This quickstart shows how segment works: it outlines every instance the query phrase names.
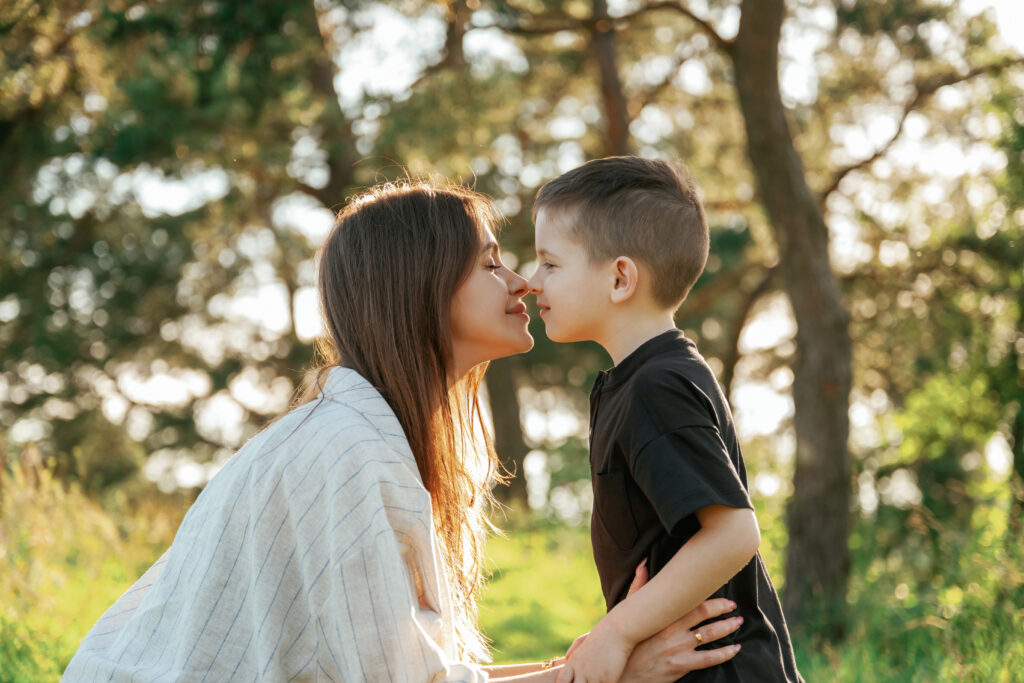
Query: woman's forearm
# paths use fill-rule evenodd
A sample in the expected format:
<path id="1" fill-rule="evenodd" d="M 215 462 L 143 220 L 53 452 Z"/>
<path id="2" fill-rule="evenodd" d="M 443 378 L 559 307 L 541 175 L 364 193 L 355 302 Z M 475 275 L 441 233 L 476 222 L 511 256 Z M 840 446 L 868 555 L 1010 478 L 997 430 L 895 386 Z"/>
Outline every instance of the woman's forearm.
<path id="1" fill-rule="evenodd" d="M 561 664 L 542 670 L 540 663 L 488 667 L 483 668 L 489 674 L 490 680 L 503 683 L 554 683 L 562 668 Z"/>
<path id="2" fill-rule="evenodd" d="M 496 679 L 522 675 L 522 674 L 533 673 L 541 670 L 542 663 L 538 662 L 531 662 L 518 664 L 504 665 L 484 666 L 484 670 L 488 673 L 492 680 Z"/>

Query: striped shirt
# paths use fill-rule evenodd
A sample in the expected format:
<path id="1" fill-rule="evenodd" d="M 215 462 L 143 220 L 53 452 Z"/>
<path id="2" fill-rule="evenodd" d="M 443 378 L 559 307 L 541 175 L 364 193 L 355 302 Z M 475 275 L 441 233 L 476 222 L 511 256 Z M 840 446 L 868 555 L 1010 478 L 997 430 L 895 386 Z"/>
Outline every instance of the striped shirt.
<path id="1" fill-rule="evenodd" d="M 487 674 L 477 665 L 454 661 L 455 639 L 450 593 L 433 525 L 430 499 L 397 417 L 378 392 L 355 371 L 335 367 L 328 374 L 320 401 L 300 406 L 249 441 L 208 484 L 185 517 L 170 548 L 99 620 L 86 636 L 64 674 L 63 681 L 442 681 L 487 681 Z"/>

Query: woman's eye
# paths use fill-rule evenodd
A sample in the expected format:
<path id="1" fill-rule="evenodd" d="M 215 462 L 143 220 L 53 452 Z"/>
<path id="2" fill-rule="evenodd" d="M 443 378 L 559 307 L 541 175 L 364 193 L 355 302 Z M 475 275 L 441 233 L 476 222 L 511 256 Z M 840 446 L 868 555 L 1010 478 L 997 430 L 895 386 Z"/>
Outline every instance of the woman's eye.
<path id="1" fill-rule="evenodd" d="M 485 267 L 490 270 L 495 271 L 499 270 L 503 267 L 501 266 L 502 265 L 490 263 L 492 264 L 487 264 Z"/>

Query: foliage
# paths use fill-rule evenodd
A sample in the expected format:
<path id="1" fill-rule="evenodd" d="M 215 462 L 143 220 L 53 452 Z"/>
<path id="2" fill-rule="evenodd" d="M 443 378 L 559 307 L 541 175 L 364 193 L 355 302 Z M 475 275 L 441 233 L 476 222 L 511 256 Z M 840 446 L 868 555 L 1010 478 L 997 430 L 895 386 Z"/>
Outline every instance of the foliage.
<path id="1" fill-rule="evenodd" d="M 852 683 L 897 682 L 1010 682 L 1024 664 L 1024 604 L 1016 597 L 1024 584 L 1019 558 L 1024 554 L 1024 538 L 1006 539 L 1010 498 L 998 477 L 990 474 L 979 479 L 976 504 L 966 529 L 944 525 L 929 517 L 924 507 L 914 507 L 909 520 L 909 541 L 893 546 L 878 534 L 889 526 L 876 516 L 863 516 L 856 525 L 852 541 L 854 569 L 849 599 L 852 631 L 846 641 L 837 645 L 816 641 L 814 624 L 803 624 L 795 641 L 799 665 L 807 680 L 834 680 Z M 55 680 L 94 621 L 167 548 L 188 501 L 141 492 L 111 496 L 102 507 L 81 492 L 56 480 L 50 467 L 26 466 L 24 456 L 0 473 L 2 570 L 0 579 L 0 682 Z M 481 604 L 481 621 L 497 663 L 542 660 L 563 652 L 576 636 L 590 629 L 605 612 L 585 526 L 563 526 L 537 517 L 498 521 L 508 532 L 489 540 L 490 578 Z M 786 541 L 782 498 L 756 499 L 763 538 L 761 552 L 774 579 L 781 578 L 781 560 Z M 944 565 L 941 571 L 920 571 L 933 560 L 930 535 L 935 533 Z"/>
<path id="2" fill-rule="evenodd" d="M 342 118 L 334 89 L 318 90 L 331 71 L 311 3 L 189 3 L 185 5 L 78 2 L 9 4 L 0 20 L 11 29 L 0 33 L 5 78 L 0 99 L 0 173 L 10 180 L 0 188 L 0 273 L 2 421 L 28 431 L 19 440 L 37 442 L 46 455 L 56 457 L 58 474 L 98 489 L 116 483 L 140 465 L 138 442 L 145 452 L 186 452 L 200 462 L 234 446 L 281 408 L 312 350 L 297 340 L 291 308 L 299 288 L 308 284 L 311 248 L 303 231 L 271 221 L 275 201 L 302 185 L 286 171 L 301 131 L 336 126 Z M 233 315 L 227 298 L 256 287 L 260 296 L 281 298 L 289 326 L 283 330 Z M 234 402 L 242 417 L 240 436 L 198 426 L 195 415 L 217 395 Z M 99 473 L 75 462 L 74 445 L 95 429 L 110 433 L 108 463 L 121 463 Z M 126 390 L 126 376 L 169 375 L 189 379 L 190 388 L 170 402 L 149 390 Z M 272 401 L 227 399 L 229 386 L 247 371 L 275 388 Z"/>
<path id="3" fill-rule="evenodd" d="M 850 597 L 851 634 L 841 645 L 815 640 L 815 624 L 802 624 L 795 642 L 798 664 L 807 681 L 841 681 L 845 683 L 1011 682 L 1024 665 L 1024 606 L 1006 598 L 1009 587 L 1024 585 L 1024 574 L 1016 563 L 1007 564 L 1011 552 L 1021 552 L 1024 539 L 1014 540 L 1016 551 L 1002 547 L 1000 531 L 1006 527 L 1007 496 L 1000 494 L 973 519 L 971 534 L 942 529 L 943 542 L 959 544 L 947 550 L 945 572 L 914 579 L 918 554 L 906 548 L 884 557 L 870 540 L 877 520 L 865 517 L 856 526 L 854 560 L 860 571 L 855 571 Z M 589 539 L 585 527 L 561 528 L 525 525 L 489 542 L 489 553 L 496 566 L 483 598 L 482 621 L 486 634 L 493 640 L 495 662 L 540 661 L 563 652 L 575 636 L 588 631 L 603 613 L 596 573 L 590 560 Z M 783 547 L 763 544 L 761 552 L 770 567 L 777 567 Z M 780 524 L 761 509 L 758 515 L 767 540 Z"/>
<path id="4" fill-rule="evenodd" d="M 531 262 L 530 200 L 541 181 L 605 150 L 605 125 L 585 21 L 559 31 L 520 31 L 531 22 L 584 17 L 589 2 L 283 0 L 133 3 L 126 0 L 14 0 L 0 6 L 0 270 L 0 446 L 37 454 L 3 474 L 2 544 L 0 642 L 28 680 L 58 670 L 95 617 L 169 541 L 178 507 L 146 503 L 138 473 L 148 465 L 221 459 L 283 405 L 312 352 L 296 327 L 296 300 L 313 286 L 312 254 L 335 207 L 358 188 L 408 171 L 461 177 L 496 198 L 509 221 L 500 239 L 521 270 Z M 832 650 L 815 642 L 813 624 L 802 624 L 801 657 L 815 680 L 1000 680 L 1018 659 L 1023 587 L 1012 569 L 1024 563 L 1024 235 L 1024 81 L 985 15 L 967 17 L 959 3 L 801 0 L 789 3 L 780 65 L 783 77 L 810 68 L 807 87 L 784 95 L 797 149 L 831 231 L 833 258 L 850 312 L 855 364 L 851 442 L 857 495 L 851 600 L 852 637 Z M 632 140 L 639 154 L 683 157 L 702 186 L 714 234 L 708 269 L 677 318 L 719 373 L 727 393 L 752 381 L 789 394 L 794 341 L 743 342 L 779 292 L 776 250 L 753 185 L 728 60 L 687 17 L 663 8 L 614 23 Z M 562 598 L 572 594 L 582 621 L 596 615 L 584 588 L 559 584 L 558 567 L 585 577 L 586 542 L 576 533 L 529 527 L 493 544 L 496 572 L 484 617 L 503 652 L 547 657 L 531 629 L 562 643 L 590 623 L 571 624 Z M 609 360 L 594 344 L 551 345 L 534 316 L 535 351 L 513 361 L 526 410 L 586 412 L 586 389 Z M 412 18 L 446 32 L 443 43 L 424 39 L 400 49 L 416 73 L 411 86 L 366 83 L 353 94 L 338 86 L 359 75 L 348 48 L 377 40 L 385 16 Z M 578 435 L 528 440 L 548 456 L 549 514 L 559 492 L 579 503 L 566 518 L 586 517 L 586 418 Z M 792 423 L 786 418 L 775 432 L 743 443 L 752 479 L 787 480 L 793 464 Z M 781 585 L 787 484 L 759 503 L 767 562 Z M 247 297 L 265 314 L 273 298 L 288 312 L 280 328 L 233 311 Z M 722 32 L 735 17 L 736 1 L 693 3 Z M 156 387 L 132 388 L 152 375 L 185 386 L 173 400 L 155 400 Z M 206 419 L 220 401 L 237 410 L 237 432 Z M 1010 452 L 1010 474 L 989 471 L 990 448 Z M 546 599 L 526 580 L 536 573 L 561 588 Z M 500 55 L 469 48 L 481 41 L 504 47 Z M 531 594 L 525 618 L 507 611 Z"/>
<path id="5" fill-rule="evenodd" d="M 54 476 L 53 464 L 41 464 L 30 448 L 0 473 L 0 624 L 0 681 L 30 683 L 54 679 L 61 673 L 83 637 L 97 619 L 169 545 L 188 504 L 180 497 L 153 496 L 151 492 L 137 491 L 130 497 L 125 489 L 108 496 L 103 507 L 85 494 L 77 484 L 66 485 Z"/>
<path id="6" fill-rule="evenodd" d="M 480 620 L 484 632 L 492 642 L 495 663 L 513 663 L 527 661 L 541 661 L 564 653 L 575 638 L 590 629 L 604 615 L 605 609 L 596 571 L 590 556 L 590 541 L 585 527 L 567 527 L 556 524 L 535 521 L 523 524 L 503 537 L 495 536 L 488 541 L 487 553 L 492 566 L 480 609 Z"/>

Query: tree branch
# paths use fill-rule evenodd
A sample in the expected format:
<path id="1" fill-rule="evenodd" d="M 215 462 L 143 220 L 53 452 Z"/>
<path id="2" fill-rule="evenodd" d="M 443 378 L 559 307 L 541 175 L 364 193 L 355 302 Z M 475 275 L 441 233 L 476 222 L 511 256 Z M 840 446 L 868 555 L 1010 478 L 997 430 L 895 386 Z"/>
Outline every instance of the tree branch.
<path id="1" fill-rule="evenodd" d="M 463 39 L 468 30 L 467 26 L 471 13 L 465 1 L 451 3 L 448 8 L 446 20 L 446 34 L 442 57 L 436 62 L 425 67 L 408 89 L 413 91 L 425 80 L 432 75 L 448 68 L 454 68 L 461 69 L 465 67 L 465 58 L 462 47 Z"/>
<path id="2" fill-rule="evenodd" d="M 685 306 L 680 309 L 683 319 L 703 317 L 724 294 L 733 290 L 740 285 L 745 273 L 740 269 L 734 269 L 720 275 L 706 285 L 692 292 L 685 302 Z"/>
<path id="3" fill-rule="evenodd" d="M 740 358 L 739 344 L 742 333 L 754 304 L 768 291 L 778 270 L 778 266 L 774 266 L 766 271 L 760 282 L 743 298 L 740 309 L 735 321 L 728 351 L 723 361 L 723 372 L 721 383 L 726 393 L 728 401 L 732 402 L 732 385 L 736 367 Z"/>
<path id="4" fill-rule="evenodd" d="M 592 30 L 595 22 L 592 18 L 582 19 L 570 17 L 555 17 L 533 13 L 521 8 L 517 8 L 521 14 L 527 15 L 530 19 L 525 23 L 505 24 L 497 23 L 471 27 L 466 31 L 494 28 L 516 35 L 534 36 L 551 34 L 566 31 Z M 671 10 L 688 18 L 708 37 L 717 48 L 727 53 L 731 51 L 733 42 L 723 38 L 710 23 L 679 2 L 673 2 L 669 0 L 654 0 L 631 12 L 622 15 L 609 17 L 613 23 L 624 23 L 647 13 L 660 10 Z"/>
<path id="5" fill-rule="evenodd" d="M 658 82 L 650 86 L 635 98 L 629 107 L 630 119 L 634 119 L 647 105 L 652 103 L 662 92 L 670 86 L 684 63 L 694 56 L 691 52 L 683 52 L 675 55 L 675 60 L 665 77 Z"/>
<path id="6" fill-rule="evenodd" d="M 755 206 L 755 202 L 752 200 L 728 199 L 722 200 L 708 200 L 703 203 L 706 212 L 719 211 L 743 211 Z"/>
<path id="7" fill-rule="evenodd" d="M 868 166 L 886 153 L 902 134 L 905 123 L 910 114 L 917 109 L 932 95 L 944 87 L 964 82 L 979 76 L 999 72 L 1007 68 L 1024 63 L 1024 56 L 1005 60 L 974 68 L 965 73 L 952 73 L 934 76 L 926 79 L 919 83 L 915 94 L 905 105 L 895 133 L 871 155 L 839 170 L 819 197 L 819 201 L 822 206 L 830 194 L 836 190 L 843 179 L 850 173 Z"/>
<path id="8" fill-rule="evenodd" d="M 707 20 L 699 16 L 682 3 L 668 0 L 654 0 L 648 2 L 638 9 L 623 15 L 613 18 L 614 22 L 628 21 L 638 16 L 657 10 L 671 10 L 686 17 L 695 24 L 704 34 L 708 36 L 716 47 L 726 53 L 730 53 L 733 45 L 732 41 L 724 39 Z"/>
<path id="9" fill-rule="evenodd" d="M 328 183 L 322 188 L 315 188 L 300 182 L 297 188 L 317 199 L 326 207 L 332 208 L 341 201 L 352 177 L 355 154 L 354 136 L 351 125 L 341 108 L 339 94 L 334 84 L 337 66 L 332 57 L 338 53 L 338 47 L 335 37 L 335 27 L 330 23 L 327 13 L 314 10 L 313 20 L 320 35 L 323 51 L 315 57 L 310 74 L 310 83 L 314 93 L 323 98 L 325 107 L 317 122 L 324 127 L 323 145 L 328 154 L 327 164 L 329 172 Z"/>
<path id="10" fill-rule="evenodd" d="M 538 24 L 488 24 L 469 27 L 467 31 L 487 29 L 498 29 L 507 33 L 515 35 L 529 36 L 548 35 L 564 31 L 576 31 L 585 29 L 590 26 L 590 21 L 567 18 L 557 22 Z"/>
<path id="11" fill-rule="evenodd" d="M 511 22 L 498 22 L 490 24 L 467 27 L 466 31 L 489 29 L 498 29 L 510 34 L 528 36 L 547 35 L 564 31 L 577 31 L 591 28 L 594 22 L 589 18 L 578 18 L 550 12 L 540 13 L 534 12 L 522 7 L 509 4 L 509 8 L 515 11 L 516 15 Z"/>

